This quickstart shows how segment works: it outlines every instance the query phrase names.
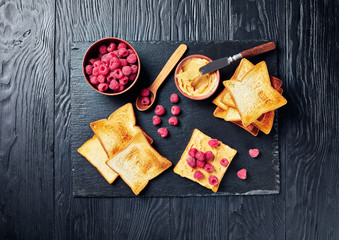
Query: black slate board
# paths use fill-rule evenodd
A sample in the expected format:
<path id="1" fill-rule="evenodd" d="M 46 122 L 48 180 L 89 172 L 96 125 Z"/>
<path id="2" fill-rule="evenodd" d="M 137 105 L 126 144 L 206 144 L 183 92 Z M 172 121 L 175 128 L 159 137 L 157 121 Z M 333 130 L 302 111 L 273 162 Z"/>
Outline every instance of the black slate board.
<path id="1" fill-rule="evenodd" d="M 123 95 L 112 97 L 102 95 L 92 90 L 86 82 L 82 74 L 82 59 L 91 42 L 75 42 L 71 50 L 71 133 L 72 137 L 71 146 L 73 166 L 73 195 L 79 197 L 131 197 L 135 196 L 128 186 L 119 177 L 111 186 L 87 160 L 77 153 L 77 149 L 87 140 L 92 137 L 93 133 L 89 126 L 90 122 L 107 117 L 115 110 L 127 102 L 132 102 L 135 110 L 137 125 L 141 126 L 154 140 L 153 146 L 161 154 L 173 162 L 173 166 L 158 177 L 152 180 L 139 196 L 158 197 L 210 196 L 229 195 L 278 194 L 280 189 L 278 127 L 277 118 L 270 134 L 266 135 L 262 133 L 255 137 L 232 123 L 226 122 L 213 116 L 215 106 L 211 102 L 223 88 L 222 84 L 211 98 L 201 101 L 193 101 L 182 96 L 176 88 L 172 73 L 158 91 L 158 98 L 154 105 L 161 104 L 166 108 L 167 112 L 162 118 L 162 126 L 169 128 L 169 137 L 161 138 L 157 131 L 158 127 L 152 124 L 154 106 L 148 112 L 139 112 L 135 107 L 135 99 L 142 88 L 150 85 L 160 71 L 167 60 L 181 42 L 131 42 L 141 58 L 142 69 L 140 78 L 133 89 Z M 205 188 L 194 182 L 175 174 L 173 168 L 179 159 L 189 140 L 194 128 L 197 128 L 212 138 L 216 138 L 238 150 L 237 154 L 222 181 L 217 194 Z M 185 56 L 193 54 L 202 54 L 214 59 L 231 55 L 266 42 L 264 41 L 224 41 L 222 42 L 183 42 L 189 46 Z M 171 115 L 170 109 L 173 104 L 168 100 L 172 93 L 178 93 L 180 100 L 178 104 L 183 111 L 178 117 L 180 126 L 172 126 L 168 124 L 168 120 Z M 265 59 L 271 75 L 277 76 L 277 53 L 273 51 L 251 59 L 254 64 Z M 238 63 L 236 63 L 221 70 L 221 80 L 230 79 Z M 248 176 L 245 181 L 237 178 L 236 173 L 240 168 L 247 168 Z M 252 159 L 247 152 L 251 148 L 258 148 L 261 152 L 258 158 Z"/>

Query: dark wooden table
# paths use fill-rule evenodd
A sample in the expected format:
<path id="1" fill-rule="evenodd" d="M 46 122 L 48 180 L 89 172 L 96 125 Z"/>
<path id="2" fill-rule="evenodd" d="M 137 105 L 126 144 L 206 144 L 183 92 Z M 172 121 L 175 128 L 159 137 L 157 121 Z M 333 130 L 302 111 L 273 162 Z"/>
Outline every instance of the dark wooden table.
<path id="1" fill-rule="evenodd" d="M 339 34 L 338 21 L 339 5 L 338 0 L 329 1 L 305 0 L 265 0 L 249 1 L 231 0 L 219 1 L 137 0 L 133 1 L 103 0 L 48 0 L 44 1 L 24 0 L 0 0 L 0 198 L 0 239 L 294 239 L 339 239 L 339 189 L 338 94 Z M 70 45 L 72 41 L 91 41 L 108 36 L 115 36 L 130 40 L 161 40 L 165 41 L 188 40 L 219 40 L 274 39 L 278 42 L 279 68 L 280 77 L 284 82 L 284 94 L 290 103 L 279 112 L 281 161 L 281 190 L 279 195 L 181 198 L 73 198 L 72 193 L 70 146 Z"/>

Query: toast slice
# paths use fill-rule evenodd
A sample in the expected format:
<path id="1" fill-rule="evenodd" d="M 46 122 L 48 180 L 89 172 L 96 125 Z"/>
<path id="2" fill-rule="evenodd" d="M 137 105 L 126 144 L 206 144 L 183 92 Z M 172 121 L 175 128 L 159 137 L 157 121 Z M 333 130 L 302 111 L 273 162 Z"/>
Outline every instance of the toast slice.
<path id="1" fill-rule="evenodd" d="M 190 140 L 178 163 L 177 164 L 174 169 L 174 172 L 182 177 L 184 177 L 198 183 L 203 186 L 212 190 L 213 192 L 217 192 L 218 189 L 223 177 L 237 152 L 236 150 L 231 148 L 225 144 L 221 142 L 219 146 L 215 148 L 210 147 L 207 142 L 212 139 L 197 129 L 194 129 Z M 198 169 L 194 169 L 188 166 L 186 159 L 189 157 L 188 152 L 193 147 L 199 149 L 197 150 L 205 152 L 208 151 L 212 151 L 215 157 L 214 160 L 210 163 L 214 166 L 214 170 L 212 172 L 208 172 L 203 169 Z M 214 186 L 210 185 L 208 180 L 211 175 L 215 175 L 218 179 L 218 183 Z M 202 172 L 204 176 L 202 179 L 196 180 L 194 177 L 194 171 L 198 170 Z M 225 157 L 230 163 L 225 167 L 220 164 L 220 160 Z"/>
<path id="2" fill-rule="evenodd" d="M 94 134 L 94 136 L 83 144 L 78 150 L 78 152 L 88 160 L 101 174 L 110 184 L 114 182 L 114 181 L 119 175 L 112 169 L 106 164 L 108 157 L 102 146 L 96 136 Z"/>
<path id="3" fill-rule="evenodd" d="M 226 113 L 225 120 L 226 121 L 241 121 L 241 117 L 238 110 L 236 108 L 230 107 L 229 108 Z"/>
<path id="4" fill-rule="evenodd" d="M 247 126 L 253 122 L 257 119 L 263 114 L 276 109 L 286 104 L 287 100 L 276 90 L 271 86 L 270 78 L 268 72 L 266 64 L 264 61 L 262 61 L 249 71 L 243 78 L 241 82 L 233 80 L 225 81 L 226 88 L 230 92 L 240 114 L 242 121 L 243 126 Z"/>
<path id="5" fill-rule="evenodd" d="M 171 166 L 172 164 L 169 160 L 159 154 L 150 144 L 146 138 L 142 133 L 138 133 L 129 144 L 122 149 L 117 153 L 109 160 L 107 162 L 108 165 L 118 173 L 125 182 L 131 188 L 135 195 L 137 195 L 145 188 L 149 181 L 157 176 Z"/>
<path id="6" fill-rule="evenodd" d="M 217 106 L 213 113 L 213 114 L 215 117 L 225 119 L 225 118 L 227 114 L 227 110 L 225 110 L 221 108 L 218 106 Z M 227 108 L 228 110 L 228 107 Z"/>
<path id="7" fill-rule="evenodd" d="M 136 122 L 133 107 L 131 103 L 128 103 L 118 109 L 110 115 L 108 119 L 104 119 L 93 122 L 90 125 L 93 131 L 97 137 L 104 149 L 108 157 L 108 158 L 112 158 L 115 153 L 129 144 L 132 140 L 138 133 L 143 132 L 139 126 L 135 126 Z M 146 134 L 147 139 L 152 143 L 152 139 Z"/>

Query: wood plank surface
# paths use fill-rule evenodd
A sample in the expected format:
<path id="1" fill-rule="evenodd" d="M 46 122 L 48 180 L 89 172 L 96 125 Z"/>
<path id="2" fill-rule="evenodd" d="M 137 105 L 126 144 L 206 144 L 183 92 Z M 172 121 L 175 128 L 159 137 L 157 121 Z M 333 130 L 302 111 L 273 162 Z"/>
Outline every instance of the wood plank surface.
<path id="1" fill-rule="evenodd" d="M 54 214 L 53 209 L 54 204 L 53 183 L 53 132 L 54 120 L 53 103 L 54 87 L 53 83 L 54 71 L 54 63 L 53 59 L 54 49 L 54 1 L 43 2 L 37 1 L 0 1 L 0 8 L 0 124 L 0 239 L 47 239 L 53 235 Z"/>

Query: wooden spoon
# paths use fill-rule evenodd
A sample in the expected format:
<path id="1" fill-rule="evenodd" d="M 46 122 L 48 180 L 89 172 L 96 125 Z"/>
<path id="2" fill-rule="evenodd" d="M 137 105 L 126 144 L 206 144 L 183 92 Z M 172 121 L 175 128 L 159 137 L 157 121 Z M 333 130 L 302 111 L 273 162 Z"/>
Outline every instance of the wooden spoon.
<path id="1" fill-rule="evenodd" d="M 140 94 L 136 100 L 136 106 L 139 111 L 144 111 L 150 108 L 154 102 L 156 97 L 157 91 L 158 89 L 167 77 L 178 62 L 181 58 L 187 49 L 187 47 L 185 44 L 181 44 L 172 55 L 167 62 L 157 77 L 152 84 L 152 85 L 147 88 L 150 92 L 149 99 L 150 97 L 150 104 L 146 106 L 141 104 L 141 96 Z"/>

